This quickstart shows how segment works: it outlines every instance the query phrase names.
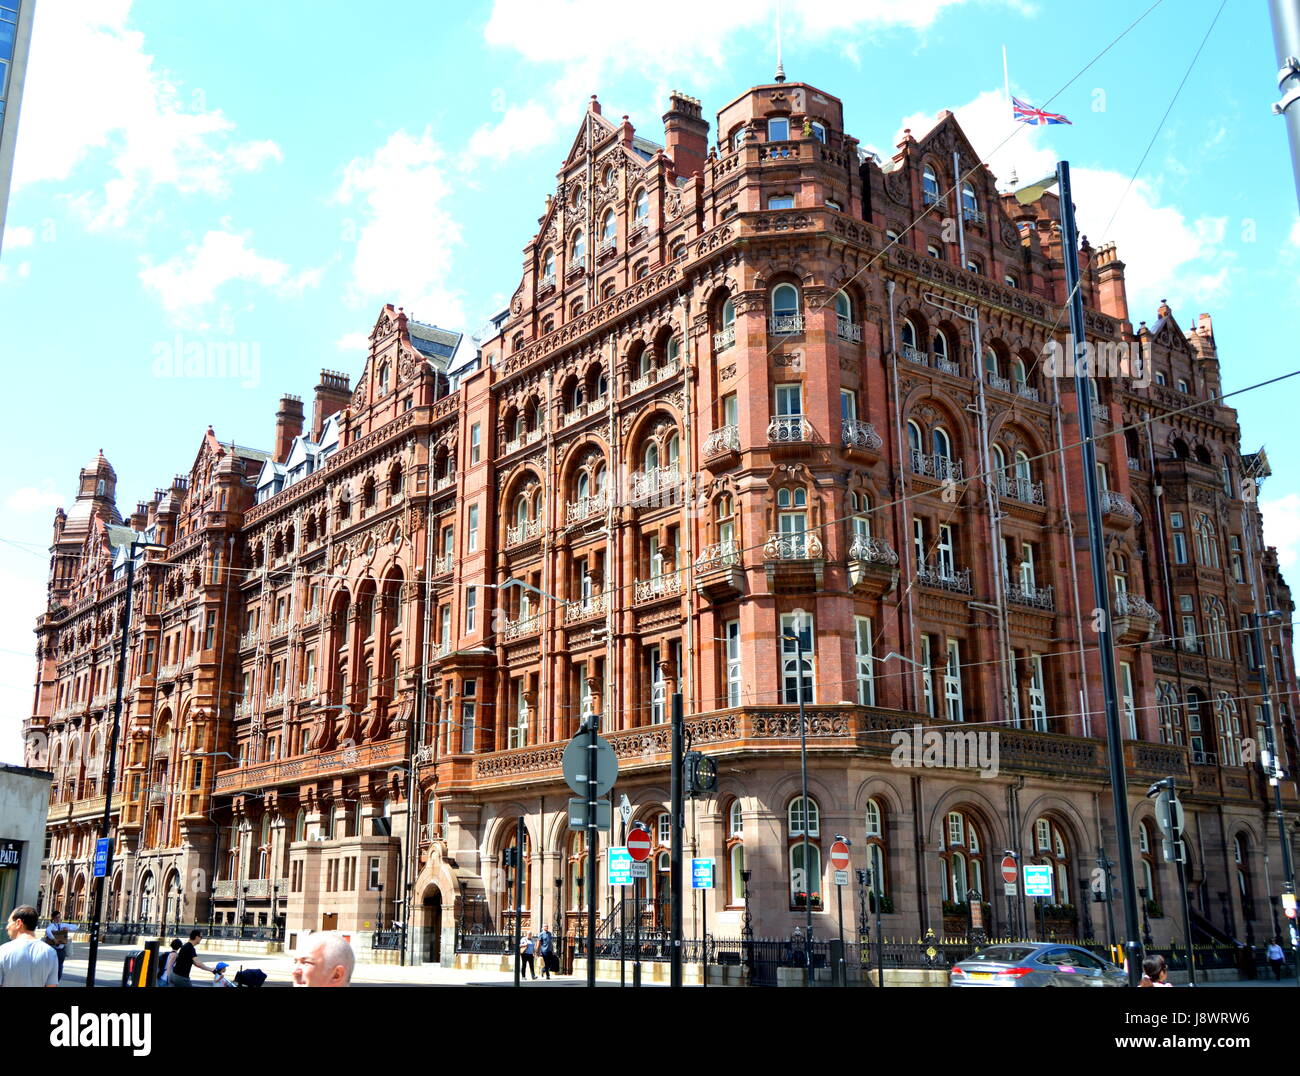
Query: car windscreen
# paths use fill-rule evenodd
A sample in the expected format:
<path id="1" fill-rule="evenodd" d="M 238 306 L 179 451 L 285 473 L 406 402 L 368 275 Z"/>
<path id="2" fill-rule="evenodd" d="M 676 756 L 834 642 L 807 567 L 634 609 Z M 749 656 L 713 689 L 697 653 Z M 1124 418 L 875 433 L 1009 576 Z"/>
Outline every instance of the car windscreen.
<path id="1" fill-rule="evenodd" d="M 1018 963 L 1026 959 L 1035 951 L 1034 947 L 1026 946 L 990 946 L 976 952 L 965 960 L 991 961 L 1013 963 Z"/>

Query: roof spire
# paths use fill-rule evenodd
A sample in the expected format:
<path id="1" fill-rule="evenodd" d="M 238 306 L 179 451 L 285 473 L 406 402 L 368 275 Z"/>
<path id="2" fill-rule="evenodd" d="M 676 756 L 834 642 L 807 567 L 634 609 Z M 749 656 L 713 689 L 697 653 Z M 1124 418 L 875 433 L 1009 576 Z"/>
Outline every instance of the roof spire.
<path id="1" fill-rule="evenodd" d="M 782 62 L 782 40 L 781 17 L 781 2 L 778 0 L 776 8 L 776 67 L 774 79 L 775 83 L 784 83 L 786 78 Z"/>

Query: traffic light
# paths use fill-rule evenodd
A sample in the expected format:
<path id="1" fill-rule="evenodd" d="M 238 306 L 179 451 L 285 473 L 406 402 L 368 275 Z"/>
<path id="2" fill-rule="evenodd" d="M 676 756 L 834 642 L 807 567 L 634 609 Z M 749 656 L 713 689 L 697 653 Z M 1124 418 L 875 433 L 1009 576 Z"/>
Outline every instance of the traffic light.
<path id="1" fill-rule="evenodd" d="M 683 759 L 683 768 L 684 786 L 687 794 L 695 795 L 714 791 L 717 786 L 717 768 L 712 759 L 697 750 L 686 753 Z"/>
<path id="2" fill-rule="evenodd" d="M 502 856 L 502 868 L 513 868 L 519 867 L 519 853 L 518 849 L 514 847 L 503 849 Z"/>

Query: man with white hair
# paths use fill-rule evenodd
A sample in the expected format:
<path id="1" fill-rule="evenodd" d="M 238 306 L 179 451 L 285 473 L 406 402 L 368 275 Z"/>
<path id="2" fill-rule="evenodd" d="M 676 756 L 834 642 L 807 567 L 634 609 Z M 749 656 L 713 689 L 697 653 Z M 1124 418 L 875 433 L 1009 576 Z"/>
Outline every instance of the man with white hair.
<path id="1" fill-rule="evenodd" d="M 300 943 L 294 962 L 292 972 L 293 986 L 298 987 L 349 987 L 355 962 L 353 949 L 347 940 L 337 932 L 324 931 L 310 933 Z"/>

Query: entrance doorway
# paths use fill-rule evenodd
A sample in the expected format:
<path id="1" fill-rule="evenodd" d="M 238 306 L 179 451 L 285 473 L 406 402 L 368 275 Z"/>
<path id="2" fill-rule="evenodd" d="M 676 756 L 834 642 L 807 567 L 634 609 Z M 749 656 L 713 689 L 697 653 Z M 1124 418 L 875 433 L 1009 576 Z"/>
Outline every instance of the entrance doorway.
<path id="1" fill-rule="evenodd" d="M 440 963 L 441 953 L 442 899 L 440 889 L 435 888 L 430 892 L 426 892 L 423 902 L 422 928 L 424 937 L 424 961 L 428 963 Z"/>

